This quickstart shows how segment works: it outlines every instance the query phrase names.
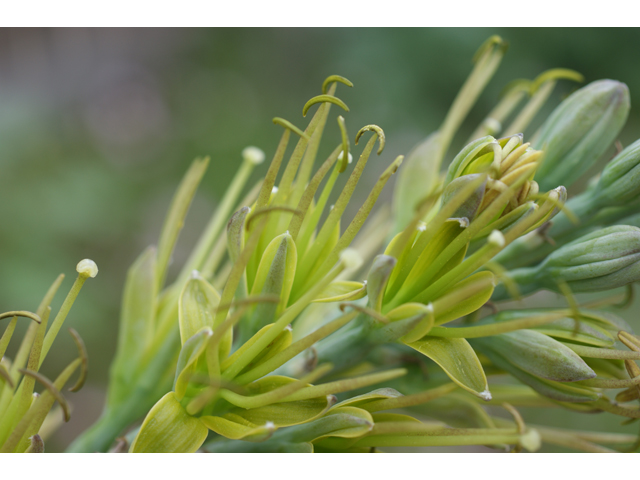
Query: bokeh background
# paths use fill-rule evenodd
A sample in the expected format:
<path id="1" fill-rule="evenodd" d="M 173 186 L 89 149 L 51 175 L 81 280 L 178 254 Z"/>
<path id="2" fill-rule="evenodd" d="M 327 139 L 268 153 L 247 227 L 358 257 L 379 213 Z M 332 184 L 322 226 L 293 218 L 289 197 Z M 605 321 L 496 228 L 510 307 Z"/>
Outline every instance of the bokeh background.
<path id="1" fill-rule="evenodd" d="M 210 155 L 212 163 L 192 207 L 174 261 L 179 266 L 239 164 L 241 149 L 254 144 L 272 155 L 282 130 L 270 122 L 277 115 L 303 126 L 301 110 L 306 100 L 319 93 L 324 77 L 337 73 L 352 80 L 356 88 L 338 87 L 338 94 L 352 109 L 345 117 L 352 135 L 364 124 L 376 123 L 386 131 L 387 146 L 382 156 L 374 158 L 362 182 L 371 186 L 385 165 L 436 129 L 471 68 L 471 59 L 478 46 L 491 34 L 499 34 L 511 44 L 503 63 L 462 128 L 454 148 L 459 147 L 496 101 L 504 84 L 515 78 L 532 78 L 548 68 L 561 67 L 579 70 L 588 82 L 605 77 L 623 81 L 630 87 L 632 110 L 620 140 L 625 146 L 638 137 L 640 86 L 640 29 L 478 29 L 0 29 L 0 310 L 35 309 L 51 282 L 61 272 L 68 276 L 54 305 L 55 312 L 75 276 L 75 264 L 86 256 L 98 262 L 99 277 L 87 282 L 66 323 L 81 332 L 90 353 L 90 377 L 83 391 L 68 397 L 75 407 L 71 420 L 47 444 L 47 451 L 60 451 L 100 414 L 117 335 L 120 297 L 127 268 L 144 247 L 155 242 L 174 190 L 193 157 Z M 43 370 L 53 376 L 76 354 L 72 340 L 61 333 Z M 532 134 L 553 107 L 577 86 L 562 81 L 529 130 Z M 620 429 L 618 419 L 602 415 L 576 417 L 580 428 Z M 542 420 L 557 424 L 568 421 L 566 415 L 546 414 Z M 638 302 L 624 315 L 638 327 Z M 339 140 L 338 126 L 330 124 L 327 134 Z M 255 181 L 266 171 L 266 163 L 254 173 Z M 392 189 L 388 186 L 381 201 L 388 201 Z"/>

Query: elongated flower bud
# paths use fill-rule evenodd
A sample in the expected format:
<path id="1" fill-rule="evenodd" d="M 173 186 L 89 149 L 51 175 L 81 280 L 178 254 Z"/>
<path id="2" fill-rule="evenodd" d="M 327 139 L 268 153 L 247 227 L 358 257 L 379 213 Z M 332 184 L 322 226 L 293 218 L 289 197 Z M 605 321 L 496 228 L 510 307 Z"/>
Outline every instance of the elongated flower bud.
<path id="1" fill-rule="evenodd" d="M 541 333 L 531 330 L 520 330 L 514 332 L 472 340 L 471 344 L 489 358 L 494 365 L 516 377 L 522 382 L 528 385 L 540 394 L 559 401 L 572 402 L 589 402 L 597 399 L 599 394 L 589 387 L 573 385 L 566 382 L 573 382 L 592 378 L 596 376 L 595 372 L 577 355 L 570 349 L 561 343 Z"/>
<path id="2" fill-rule="evenodd" d="M 586 235 L 560 248 L 548 256 L 546 260 L 536 267 L 514 270 L 508 275 L 520 286 L 523 293 L 528 293 L 544 287 L 559 292 L 559 284 L 565 281 L 573 292 L 600 291 L 622 286 L 640 279 L 640 229 L 629 226 L 612 226 Z M 502 289 L 497 289 L 493 299 L 503 298 L 505 293 Z"/>
<path id="3" fill-rule="evenodd" d="M 519 330 L 514 332 L 488 337 L 482 341 L 489 345 L 513 364 L 532 375 L 549 380 L 561 382 L 572 382 L 592 378 L 596 376 L 592 369 L 574 352 L 559 342 L 542 333 L 532 330 Z"/>
<path id="4" fill-rule="evenodd" d="M 542 127 L 539 136 L 534 143 L 534 147 L 545 150 L 545 157 L 536 177 L 541 189 L 545 191 L 560 185 L 568 186 L 576 180 L 606 151 L 617 136 L 625 123 L 630 106 L 629 93 L 625 84 L 612 80 L 599 80 L 584 87 L 570 96 L 557 107 Z"/>
<path id="5" fill-rule="evenodd" d="M 604 276 L 615 272 L 640 260 L 640 229 L 628 226 L 615 226 L 599 230 L 593 233 L 582 237 L 576 241 L 566 245 L 549 256 L 540 269 L 543 276 L 550 275 L 555 278 L 560 278 L 569 282 Z"/>
<path id="6" fill-rule="evenodd" d="M 602 173 L 593 195 L 600 206 L 620 206 L 637 199 L 640 195 L 640 139 L 626 148 L 607 164 Z"/>

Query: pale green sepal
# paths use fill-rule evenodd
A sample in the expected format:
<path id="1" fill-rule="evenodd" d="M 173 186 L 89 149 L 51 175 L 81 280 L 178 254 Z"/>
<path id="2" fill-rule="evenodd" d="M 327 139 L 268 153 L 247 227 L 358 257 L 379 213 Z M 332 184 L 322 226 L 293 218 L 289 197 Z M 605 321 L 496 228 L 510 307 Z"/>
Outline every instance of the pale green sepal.
<path id="1" fill-rule="evenodd" d="M 232 262 L 236 262 L 244 247 L 245 229 L 245 221 L 247 216 L 251 210 L 249 207 L 243 207 L 232 215 L 227 225 L 227 243 L 229 256 Z"/>
<path id="2" fill-rule="evenodd" d="M 208 430 L 201 420 L 187 414 L 184 408 L 176 398 L 174 392 L 169 392 L 157 402 L 147 415 L 137 436 L 130 448 L 130 453 L 194 453 L 201 447 L 208 435 Z"/>
<path id="3" fill-rule="evenodd" d="M 395 221 L 395 232 L 399 232 L 409 224 L 415 212 L 423 201 L 437 192 L 441 182 L 440 170 L 443 154 L 442 150 L 441 135 L 438 131 L 430 135 L 410 152 L 405 161 L 403 167 L 400 171 L 394 188 L 393 205 Z"/>
<path id="4" fill-rule="evenodd" d="M 170 259 L 181 229 L 184 224 L 184 219 L 200 182 L 207 168 L 210 159 L 208 158 L 194 160 L 194 161 L 185 175 L 172 200 L 171 206 L 164 223 L 158 246 L 157 269 L 157 289 L 159 290 L 163 285 Z"/>
<path id="5" fill-rule="evenodd" d="M 473 141 L 464 147 L 453 160 L 448 168 L 444 183 L 445 190 L 449 184 L 455 179 L 463 175 L 463 173 L 471 164 L 474 160 L 478 160 L 477 156 L 488 146 L 494 143 L 497 143 L 495 138 L 491 136 L 486 136 Z M 481 154 L 483 156 L 489 152 Z"/>
<path id="6" fill-rule="evenodd" d="M 325 288 L 312 303 L 324 303 L 337 302 L 352 301 L 364 298 L 367 294 L 366 282 L 364 283 L 353 281 L 334 281 Z"/>
<path id="7" fill-rule="evenodd" d="M 406 303 L 388 312 L 387 317 L 392 323 L 401 322 L 407 324 L 411 323 L 411 327 L 407 331 L 400 339 L 403 343 L 410 343 L 418 340 L 428 334 L 433 327 L 435 319 L 433 305 L 431 304 L 425 305 L 418 303 Z"/>
<path id="8" fill-rule="evenodd" d="M 191 376 L 195 370 L 196 364 L 200 356 L 205 352 L 209 338 L 213 335 L 211 328 L 203 326 L 202 330 L 195 334 L 185 342 L 180 352 L 177 364 L 173 388 L 176 397 L 179 401 L 184 397 Z"/>
<path id="9" fill-rule="evenodd" d="M 321 416 L 329 409 L 332 403 L 328 397 L 324 396 L 306 400 L 278 403 L 252 409 L 237 409 L 232 412 L 246 421 L 256 424 L 271 421 L 278 427 L 295 425 L 308 422 Z"/>
<path id="10" fill-rule="evenodd" d="M 440 325 L 462 317 L 474 312 L 481 308 L 491 297 L 495 287 L 495 277 L 492 272 L 483 271 L 472 275 L 452 286 L 447 294 L 433 302 L 433 313 L 435 317 L 435 324 Z M 464 292 L 464 298 L 458 298 L 457 292 Z"/>
<path id="11" fill-rule="evenodd" d="M 235 418 L 232 414 L 228 414 L 224 417 L 212 416 L 206 416 L 200 417 L 200 421 L 207 428 L 224 437 L 235 440 L 255 441 L 257 442 L 264 441 L 272 435 L 276 428 L 274 424 L 270 422 L 260 426 L 248 424 L 241 418 Z"/>
<path id="12" fill-rule="evenodd" d="M 474 218 L 483 201 L 488 177 L 481 174 L 469 174 L 457 178 L 450 182 L 445 189 L 442 195 L 442 206 L 446 205 L 448 201 L 455 197 L 465 186 L 483 176 L 485 179 L 472 193 L 465 201 L 455 212 L 452 216 L 454 218 L 466 218 L 471 222 Z"/>
<path id="13" fill-rule="evenodd" d="M 141 353 L 148 342 L 152 340 L 155 327 L 155 319 L 158 293 L 157 288 L 158 283 L 156 266 L 157 256 L 155 248 L 149 246 L 140 256 L 128 271 L 126 283 L 125 283 L 118 341 L 118 348 L 112 371 L 112 377 L 122 379 L 130 377 L 133 371 L 128 364 Z"/>
<path id="14" fill-rule="evenodd" d="M 464 389 L 484 400 L 490 400 L 491 396 L 485 374 L 481 364 L 474 350 L 465 339 L 426 337 L 417 342 L 409 343 L 408 346 L 427 356 L 441 367 L 454 382 Z"/>
<path id="15" fill-rule="evenodd" d="M 378 255 L 374 260 L 367 277 L 367 287 L 368 305 L 376 311 L 381 313 L 384 294 L 391 274 L 397 262 L 395 258 L 385 255 Z"/>
<path id="16" fill-rule="evenodd" d="M 190 280 L 186 283 L 179 300 L 179 321 L 181 340 L 183 345 L 190 338 L 204 327 L 215 328 L 214 322 L 216 311 L 220 301 L 220 296 L 213 286 L 212 286 L 195 271 Z M 228 345 L 230 339 L 226 342 Z"/>
<path id="17" fill-rule="evenodd" d="M 251 291 L 251 295 L 266 294 L 274 294 L 279 295 L 281 300 L 275 309 L 275 317 L 286 308 L 296 272 L 297 254 L 295 243 L 290 234 L 287 232 L 274 238 L 267 247 L 262 256 Z M 256 311 L 264 309 L 274 309 L 274 304 L 262 304 L 257 307 Z M 265 318 L 263 314 L 263 324 L 272 322 L 273 318 Z"/>
<path id="18" fill-rule="evenodd" d="M 332 437 L 345 438 L 357 438 L 370 432 L 374 425 L 373 417 L 369 412 L 360 408 L 356 408 L 352 406 L 343 406 L 341 407 L 333 408 L 326 414 L 324 418 L 329 418 L 333 416 L 338 416 L 342 420 L 341 424 L 336 424 L 331 432 L 316 437 L 312 441 L 316 442 L 324 438 Z"/>
<path id="19" fill-rule="evenodd" d="M 291 345 L 293 337 L 292 328 L 287 327 L 259 354 L 242 370 L 241 374 L 245 373 L 258 367 L 266 362 L 276 355 L 284 350 Z"/>
<path id="20" fill-rule="evenodd" d="M 379 400 L 400 397 L 404 395 L 392 388 L 380 388 L 365 394 L 352 397 L 337 404 L 329 411 L 335 414 L 335 410 L 342 407 L 358 407 L 366 410 L 366 404 Z"/>
<path id="21" fill-rule="evenodd" d="M 367 339 L 370 345 L 378 345 L 390 343 L 398 341 L 420 327 L 429 318 L 426 312 L 412 317 L 403 319 L 380 326 L 376 328 L 368 334 Z"/>

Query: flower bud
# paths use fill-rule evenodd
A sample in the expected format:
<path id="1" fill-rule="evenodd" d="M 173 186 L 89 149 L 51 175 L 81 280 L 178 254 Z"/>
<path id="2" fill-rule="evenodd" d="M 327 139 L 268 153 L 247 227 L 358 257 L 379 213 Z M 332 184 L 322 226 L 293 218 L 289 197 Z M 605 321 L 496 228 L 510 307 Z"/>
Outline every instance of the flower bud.
<path id="1" fill-rule="evenodd" d="M 471 220 L 476 215 L 485 210 L 501 193 L 515 185 L 520 185 L 514 192 L 514 198 L 501 214 L 507 214 L 538 193 L 538 184 L 532 180 L 543 152 L 530 148 L 530 143 L 523 143 L 522 134 L 518 134 L 497 140 L 490 136 L 473 141 L 462 150 L 451 163 L 445 179 L 445 189 L 443 195 L 443 204 L 447 202 L 457 191 L 464 186 L 463 179 L 470 177 L 468 181 L 480 174 L 488 174 L 485 191 L 479 196 L 476 192 L 461 208 L 462 214 L 455 216 L 464 216 Z"/>
<path id="2" fill-rule="evenodd" d="M 484 340 L 494 349 L 516 366 L 532 375 L 549 380 L 561 382 L 572 382 L 592 378 L 596 376 L 592 369 L 573 351 L 561 343 L 540 332 L 526 329 L 488 337 Z"/>
<path id="3" fill-rule="evenodd" d="M 614 226 L 594 232 L 566 245 L 550 255 L 540 267 L 538 277 L 544 279 L 545 283 L 550 284 L 556 279 L 561 279 L 569 283 L 589 279 L 610 275 L 640 261 L 640 229 L 628 226 Z M 615 288 L 629 282 L 625 282 L 619 285 L 601 285 L 603 289 Z"/>
<path id="4" fill-rule="evenodd" d="M 636 200 L 640 195 L 640 139 L 626 148 L 606 165 L 597 184 L 595 192 L 593 195 L 600 206 L 617 206 Z"/>
<path id="5" fill-rule="evenodd" d="M 629 93 L 626 84 L 612 80 L 599 80 L 584 87 L 571 95 L 558 106 L 542 126 L 538 137 L 534 143 L 535 147 L 545 151 L 545 156 L 536 178 L 543 192 L 559 185 L 568 186 L 580 177 L 609 147 L 621 130 L 626 120 L 630 106 Z"/>
<path id="6" fill-rule="evenodd" d="M 509 275 L 518 285 L 521 293 L 528 293 L 544 288 L 559 292 L 559 283 L 566 282 L 573 293 L 582 292 L 607 290 L 625 285 L 640 279 L 640 229 L 631 226 L 617 225 L 592 232 L 560 248 L 551 254 L 538 267 L 524 268 L 511 271 Z M 506 298 L 504 288 L 499 288 L 494 295 L 494 300 Z"/>
<path id="7" fill-rule="evenodd" d="M 520 330 L 510 333 L 475 339 L 471 341 L 472 346 L 489 358 L 495 366 L 509 373 L 542 395 L 559 401 L 570 402 L 588 402 L 598 399 L 598 394 L 591 388 L 570 383 L 595 377 L 596 373 L 576 354 L 570 349 L 561 343 L 541 333 L 530 330 Z"/>

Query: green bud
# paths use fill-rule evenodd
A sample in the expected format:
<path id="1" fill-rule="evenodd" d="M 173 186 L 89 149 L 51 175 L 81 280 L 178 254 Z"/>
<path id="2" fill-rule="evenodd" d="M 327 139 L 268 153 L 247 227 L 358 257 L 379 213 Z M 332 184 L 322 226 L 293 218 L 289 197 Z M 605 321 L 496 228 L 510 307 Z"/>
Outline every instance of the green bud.
<path id="1" fill-rule="evenodd" d="M 449 167 L 445 181 L 445 189 L 443 195 L 443 205 L 459 191 L 467 183 L 474 180 L 478 174 L 488 174 L 484 192 L 474 193 L 466 203 L 456 212 L 456 216 L 466 216 L 469 220 L 486 209 L 503 192 L 516 184 L 520 185 L 514 193 L 514 198 L 500 215 L 505 215 L 516 209 L 538 193 L 538 185 L 533 179 L 543 152 L 530 148 L 530 143 L 524 143 L 522 134 L 518 134 L 497 140 L 490 136 L 483 137 L 470 143 L 458 154 Z"/>
<path id="2" fill-rule="evenodd" d="M 626 148 L 607 164 L 603 171 L 595 191 L 593 195 L 597 198 L 597 203 L 603 206 L 613 206 L 622 205 L 635 200 L 640 196 L 640 139 Z"/>
<path id="3" fill-rule="evenodd" d="M 545 156 L 536 178 L 543 192 L 559 185 L 569 186 L 576 180 L 606 151 L 617 136 L 625 123 L 630 106 L 629 93 L 626 84 L 611 80 L 599 80 L 584 87 L 571 95 L 558 106 L 542 126 L 538 137 L 534 143 L 535 147 L 545 151 Z"/>
<path id="4" fill-rule="evenodd" d="M 559 284 L 565 282 L 573 292 L 601 291 L 619 287 L 640 279 L 640 229 L 630 226 L 619 225 L 595 231 L 563 246 L 551 254 L 537 267 L 523 268 L 511 271 L 509 275 L 518 285 L 521 293 L 530 293 L 543 287 L 560 293 Z M 500 285 L 494 292 L 493 300 L 500 300 L 508 297 L 504 285 Z"/>
<path id="5" fill-rule="evenodd" d="M 590 279 L 602 278 L 622 270 L 640 261 L 640 229 L 628 226 L 614 226 L 594 232 L 566 245 L 547 257 L 538 270 L 538 278 L 544 281 L 546 286 L 550 286 L 556 283 L 552 279 L 560 279 L 566 281 L 573 290 L 572 282 L 578 282 Z M 599 282 L 594 283 L 589 290 L 598 290 L 614 288 L 636 280 L 630 277 L 622 283 L 611 284 Z"/>
<path id="6" fill-rule="evenodd" d="M 491 345 L 491 348 L 497 351 L 514 365 L 532 375 L 549 380 L 561 382 L 572 382 L 592 378 L 596 376 L 592 369 L 575 353 L 563 344 L 542 333 L 532 330 L 520 330 L 484 338 L 483 342 Z"/>
<path id="7" fill-rule="evenodd" d="M 535 360 L 540 343 L 521 336 L 517 341 L 512 338 L 503 338 L 497 341 L 496 337 L 504 337 L 505 334 L 496 336 L 471 340 L 472 346 L 487 357 L 493 365 L 510 374 L 542 395 L 558 401 L 579 403 L 597 400 L 600 395 L 590 388 L 566 382 L 551 380 L 536 375 L 527 371 L 527 368 L 536 367 L 535 372 L 543 371 L 544 364 L 553 368 L 553 362 L 560 359 L 565 367 L 565 373 L 571 372 L 571 376 L 566 378 L 577 378 L 584 375 L 588 379 L 596 375 L 586 364 L 582 365 L 564 350 L 554 353 L 550 343 L 545 345 L 541 351 L 540 360 Z M 544 371 L 545 375 L 564 375 L 557 367 L 555 371 Z M 522 350 L 513 348 L 517 344 Z M 499 343 L 504 341 L 505 345 Z"/>

